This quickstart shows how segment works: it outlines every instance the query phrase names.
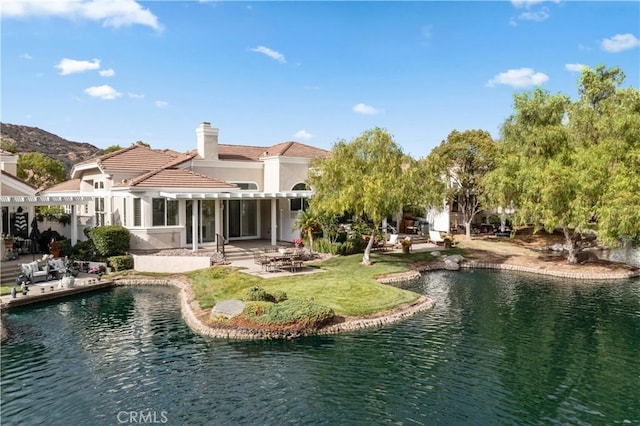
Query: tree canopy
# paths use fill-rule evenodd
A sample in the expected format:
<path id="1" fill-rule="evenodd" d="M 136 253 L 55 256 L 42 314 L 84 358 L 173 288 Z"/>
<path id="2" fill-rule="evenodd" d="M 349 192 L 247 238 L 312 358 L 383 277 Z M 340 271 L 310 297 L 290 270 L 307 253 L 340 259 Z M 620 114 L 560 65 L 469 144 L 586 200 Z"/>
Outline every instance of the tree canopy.
<path id="1" fill-rule="evenodd" d="M 22 179 L 40 189 L 43 189 L 63 181 L 66 179 L 66 170 L 61 162 L 38 152 L 26 153 L 19 156 L 17 164 L 17 176 Z"/>
<path id="2" fill-rule="evenodd" d="M 640 110 L 640 91 L 632 88 L 623 89 L 619 87 L 624 80 L 624 73 L 617 67 L 607 69 L 602 65 L 594 69 L 585 68 L 579 81 L 579 98 L 573 102 L 564 94 L 552 94 L 537 87 L 532 92 L 517 94 L 514 98 L 514 113 L 506 120 L 501 129 L 502 139 L 498 144 L 497 168 L 486 176 L 485 186 L 491 189 L 490 198 L 495 204 L 505 206 L 513 203 L 516 219 L 523 223 L 531 223 L 551 231 L 559 228 L 563 231 L 569 252 L 568 261 L 576 264 L 581 247 L 582 235 L 585 231 L 596 229 L 601 242 L 618 243 L 623 238 L 640 238 Z"/>
<path id="3" fill-rule="evenodd" d="M 427 185 L 423 185 L 424 191 L 423 195 L 425 205 L 437 209 L 442 209 L 444 200 L 451 205 L 454 201 L 458 203 L 466 229 L 466 238 L 470 239 L 471 223 L 474 217 L 481 209 L 481 200 L 484 195 L 483 176 L 493 168 L 495 159 L 495 144 L 490 134 L 483 130 L 470 130 L 462 132 L 455 130 L 448 135 L 447 139 L 438 146 L 424 159 L 420 163 Z"/>
<path id="4" fill-rule="evenodd" d="M 315 190 L 315 194 L 311 201 L 311 208 L 320 214 L 331 215 L 342 215 L 346 210 L 360 215 L 366 215 L 374 224 L 373 234 L 387 217 L 397 213 L 409 199 L 409 174 L 405 173 L 411 160 L 394 141 L 392 136 L 385 130 L 376 127 L 363 133 L 349 142 L 340 140 L 333 144 L 330 157 L 314 159 L 308 183 L 311 188 Z M 366 248 L 363 258 L 363 264 L 370 264 L 370 254 L 373 243 L 373 235 Z"/>

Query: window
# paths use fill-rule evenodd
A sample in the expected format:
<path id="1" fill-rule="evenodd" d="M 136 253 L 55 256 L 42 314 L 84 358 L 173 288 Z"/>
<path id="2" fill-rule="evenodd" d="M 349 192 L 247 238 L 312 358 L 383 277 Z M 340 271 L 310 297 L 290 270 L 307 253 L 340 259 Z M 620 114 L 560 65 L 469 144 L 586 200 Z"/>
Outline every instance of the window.
<path id="1" fill-rule="evenodd" d="M 94 189 L 104 189 L 104 182 L 102 181 L 94 181 Z"/>
<path id="2" fill-rule="evenodd" d="M 168 200 L 164 198 L 152 198 L 152 226 L 174 226 L 178 224 L 178 200 Z"/>
<path id="3" fill-rule="evenodd" d="M 233 182 L 237 185 L 238 185 L 241 190 L 258 190 L 258 187 L 256 183 L 252 182 Z"/>
<path id="4" fill-rule="evenodd" d="M 123 212 L 123 216 L 122 214 L 123 220 L 123 226 L 125 226 L 126 227 L 128 222 L 127 213 L 127 204 L 128 200 L 127 198 L 123 198 L 122 200 Z"/>
<path id="5" fill-rule="evenodd" d="M 308 199 L 303 198 L 290 199 L 290 211 L 294 212 L 295 211 L 308 210 Z M 292 189 L 292 191 L 304 191 L 308 190 L 308 186 L 304 183 L 297 183 Z"/>
<path id="6" fill-rule="evenodd" d="M 141 226 L 141 199 L 139 198 L 134 198 L 133 201 L 133 226 Z"/>
<path id="7" fill-rule="evenodd" d="M 104 226 L 105 224 L 104 198 L 97 198 L 94 200 L 94 204 L 95 218 L 96 226 Z"/>

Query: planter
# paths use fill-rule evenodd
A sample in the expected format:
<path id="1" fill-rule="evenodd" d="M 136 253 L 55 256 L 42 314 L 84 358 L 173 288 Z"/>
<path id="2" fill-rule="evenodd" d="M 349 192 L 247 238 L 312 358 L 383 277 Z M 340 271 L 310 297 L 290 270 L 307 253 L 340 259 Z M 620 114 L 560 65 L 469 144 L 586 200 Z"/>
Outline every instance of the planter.
<path id="1" fill-rule="evenodd" d="M 407 254 L 410 253 L 411 246 L 407 245 L 403 245 L 402 248 L 402 252 Z"/>
<path id="2" fill-rule="evenodd" d="M 445 241 L 444 244 L 444 248 L 446 249 L 450 249 L 452 246 L 452 242 L 450 241 Z"/>
<path id="3" fill-rule="evenodd" d="M 75 278 L 72 276 L 63 276 L 65 277 L 61 278 L 60 285 L 61 288 L 73 288 L 75 285 Z"/>

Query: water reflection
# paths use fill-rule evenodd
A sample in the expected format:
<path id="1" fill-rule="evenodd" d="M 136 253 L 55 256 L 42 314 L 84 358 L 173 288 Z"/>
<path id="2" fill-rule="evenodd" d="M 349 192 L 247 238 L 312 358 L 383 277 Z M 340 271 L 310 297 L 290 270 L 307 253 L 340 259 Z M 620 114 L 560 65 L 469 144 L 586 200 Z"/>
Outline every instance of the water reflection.
<path id="1" fill-rule="evenodd" d="M 311 337 L 290 341 L 228 341 L 205 338 L 193 334 L 181 319 L 175 291 L 169 288 L 123 288 L 8 312 L 6 320 L 12 335 L 2 354 L 2 424 L 118 425 L 118 412 L 147 410 L 166 414 L 167 424 L 379 424 L 383 423 L 450 424 L 534 424 L 557 423 L 584 424 L 640 423 L 640 362 L 640 279 L 615 283 L 576 282 L 481 271 L 431 273 L 413 284 L 413 289 L 436 299 L 436 308 L 395 325 L 341 335 Z"/>

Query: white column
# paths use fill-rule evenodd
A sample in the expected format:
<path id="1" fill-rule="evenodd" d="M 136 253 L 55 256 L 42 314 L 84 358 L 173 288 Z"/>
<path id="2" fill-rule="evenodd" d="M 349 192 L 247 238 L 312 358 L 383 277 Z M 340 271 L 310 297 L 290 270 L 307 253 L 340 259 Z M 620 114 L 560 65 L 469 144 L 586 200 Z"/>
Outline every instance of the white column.
<path id="1" fill-rule="evenodd" d="M 195 198 L 192 205 L 192 252 L 198 252 L 199 231 L 200 225 L 198 221 L 200 204 Z"/>
<path id="2" fill-rule="evenodd" d="M 78 238 L 78 223 L 77 218 L 76 207 L 75 205 L 71 205 L 71 230 L 70 228 L 71 234 L 71 245 L 74 246 L 77 244 Z"/>
<path id="3" fill-rule="evenodd" d="M 271 243 L 273 246 L 277 245 L 277 231 L 278 233 L 277 226 L 277 201 L 275 198 L 271 200 Z"/>
<path id="4" fill-rule="evenodd" d="M 222 205 L 221 201 L 219 199 L 215 199 L 214 204 L 214 212 L 215 228 L 215 232 L 216 234 L 215 239 L 216 243 L 224 243 L 222 242 L 218 242 L 218 235 L 222 235 L 223 234 L 222 229 L 222 214 L 221 216 L 222 211 L 221 207 Z"/>

